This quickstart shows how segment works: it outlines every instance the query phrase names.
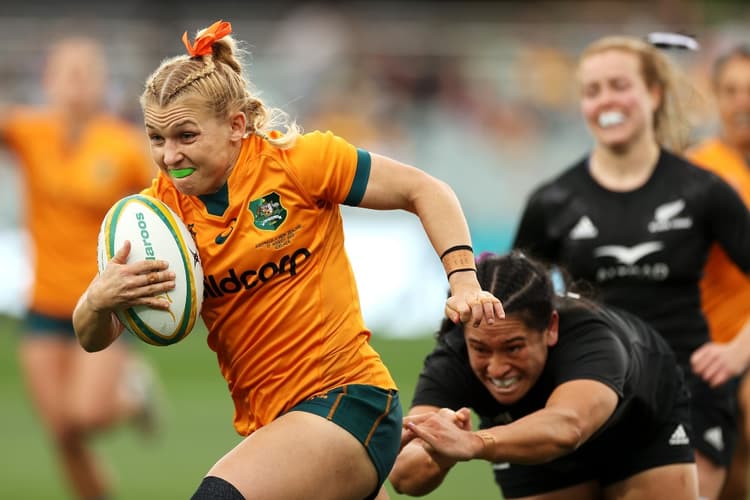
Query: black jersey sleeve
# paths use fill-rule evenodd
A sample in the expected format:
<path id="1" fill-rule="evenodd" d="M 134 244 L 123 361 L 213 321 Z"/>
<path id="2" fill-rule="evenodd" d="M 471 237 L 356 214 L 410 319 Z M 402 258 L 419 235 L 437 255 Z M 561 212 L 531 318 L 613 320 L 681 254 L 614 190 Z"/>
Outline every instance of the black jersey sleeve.
<path id="1" fill-rule="evenodd" d="M 725 181 L 711 173 L 707 204 L 709 208 L 707 225 L 711 228 L 713 235 L 736 265 L 746 273 L 750 272 L 750 212 L 736 191 Z"/>

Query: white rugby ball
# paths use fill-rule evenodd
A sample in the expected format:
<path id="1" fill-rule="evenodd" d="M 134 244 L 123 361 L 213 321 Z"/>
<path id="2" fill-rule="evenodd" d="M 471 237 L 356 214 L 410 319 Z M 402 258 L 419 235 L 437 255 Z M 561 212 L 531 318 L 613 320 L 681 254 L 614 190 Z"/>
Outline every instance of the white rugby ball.
<path id="1" fill-rule="evenodd" d="M 102 223 L 98 240 L 98 265 L 100 273 L 127 239 L 132 243 L 127 263 L 153 259 L 169 261 L 169 269 L 175 273 L 175 288 L 163 294 L 171 304 L 169 310 L 159 310 L 139 305 L 115 312 L 119 319 L 128 330 L 147 343 L 159 346 L 166 346 L 177 342 L 187 336 L 194 327 L 201 310 L 203 298 L 203 271 L 195 242 L 183 221 L 164 202 L 149 196 L 138 194 L 122 198 L 110 208 Z"/>

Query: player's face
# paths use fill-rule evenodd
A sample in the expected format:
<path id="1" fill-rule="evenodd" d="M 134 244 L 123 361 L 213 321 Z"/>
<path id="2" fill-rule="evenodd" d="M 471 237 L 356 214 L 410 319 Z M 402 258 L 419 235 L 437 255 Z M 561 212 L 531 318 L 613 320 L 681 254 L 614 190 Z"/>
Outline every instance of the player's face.
<path id="1" fill-rule="evenodd" d="M 548 328 L 541 332 L 527 327 L 519 317 L 509 314 L 505 319 L 490 325 L 483 322 L 479 327 L 465 326 L 465 338 L 470 364 L 474 373 L 496 400 L 503 404 L 512 404 L 519 400 L 534 386 L 543 370 L 548 356 L 548 348 L 557 342 L 557 333 L 558 317 L 555 311 Z"/>
<path id="2" fill-rule="evenodd" d="M 82 38 L 64 40 L 52 49 L 45 69 L 44 80 L 45 89 L 52 105 L 73 116 L 86 115 L 97 111 L 104 99 L 107 74 L 105 59 L 101 49 L 94 41 Z"/>
<path id="3" fill-rule="evenodd" d="M 581 95 L 581 110 L 588 126 L 597 142 L 602 146 L 609 148 L 622 148 L 632 143 L 645 132 L 653 129 L 653 115 L 659 104 L 658 91 L 648 89 L 643 78 L 638 57 L 632 53 L 614 49 L 595 53 L 584 58 L 580 63 L 579 72 Z"/>
<path id="4" fill-rule="evenodd" d="M 720 118 L 724 135 L 729 142 L 742 148 L 750 147 L 750 59 L 735 56 L 727 61 L 717 78 L 715 90 Z"/>
<path id="5" fill-rule="evenodd" d="M 226 181 L 238 157 L 245 126 L 244 116 L 241 112 L 226 118 L 219 118 L 215 116 L 198 103 L 188 99 L 184 99 L 165 107 L 150 105 L 144 108 L 145 123 L 153 159 L 162 171 L 169 176 L 177 189 L 184 194 L 195 195 L 211 194 L 219 190 Z"/>

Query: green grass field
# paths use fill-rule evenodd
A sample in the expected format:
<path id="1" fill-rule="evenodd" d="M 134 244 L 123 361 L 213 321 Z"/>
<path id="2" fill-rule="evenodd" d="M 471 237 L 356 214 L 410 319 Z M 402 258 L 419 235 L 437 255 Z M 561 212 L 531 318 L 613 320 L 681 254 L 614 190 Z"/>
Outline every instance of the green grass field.
<path id="1" fill-rule="evenodd" d="M 165 431 L 156 442 L 144 442 L 132 428 L 125 427 L 99 438 L 95 445 L 107 459 L 118 486 L 117 500 L 187 500 L 209 467 L 239 440 L 231 425 L 232 411 L 231 400 L 212 353 L 205 344 L 205 332 L 197 330 L 181 343 L 167 348 L 159 348 L 138 344 L 144 354 L 157 368 L 163 383 L 167 406 Z M 14 320 L 0 317 L 0 394 L 2 401 L 0 412 L 0 499 L 49 500 L 67 500 L 71 498 L 67 493 L 51 451 L 20 380 L 16 355 L 18 326 Z M 402 402 L 408 407 L 422 359 L 432 346 L 432 339 L 394 340 L 375 336 L 373 343 L 391 369 L 402 391 Z M 489 463 L 478 462 L 458 464 L 438 490 L 423 498 L 446 500 L 472 499 L 479 500 L 499 499 L 500 495 L 492 480 Z M 410 498 L 395 494 L 388 484 L 392 499 Z"/>

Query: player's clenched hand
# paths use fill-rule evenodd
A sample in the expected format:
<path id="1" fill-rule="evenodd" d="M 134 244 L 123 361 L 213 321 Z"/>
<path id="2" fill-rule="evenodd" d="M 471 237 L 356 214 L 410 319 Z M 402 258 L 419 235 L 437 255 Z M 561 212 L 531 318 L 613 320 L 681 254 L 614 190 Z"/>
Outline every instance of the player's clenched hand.
<path id="1" fill-rule="evenodd" d="M 742 373 L 746 366 L 744 358 L 745 354 L 739 349 L 734 348 L 731 343 L 727 344 L 721 344 L 712 342 L 708 342 L 696 350 L 691 357 L 691 363 L 693 371 L 708 383 L 712 387 L 716 387 L 728 381 L 729 379 Z"/>
<path id="2" fill-rule="evenodd" d="M 101 273 L 91 283 L 87 292 L 87 300 L 94 311 L 102 312 L 128 308 L 137 305 L 144 305 L 158 309 L 166 310 L 170 307 L 168 300 L 160 295 L 175 287 L 175 273 L 168 270 L 168 262 L 159 260 L 145 260 L 128 264 L 127 259 L 131 246 L 130 241 L 125 241 L 123 245 L 117 252 Z"/>
<path id="3" fill-rule="evenodd" d="M 493 324 L 496 319 L 504 318 L 505 314 L 500 300 L 489 292 L 481 290 L 475 276 L 469 273 L 455 274 L 451 279 L 451 296 L 446 300 L 445 313 L 448 318 L 455 323 L 462 322 L 477 326 L 484 320 L 489 324 Z"/>

